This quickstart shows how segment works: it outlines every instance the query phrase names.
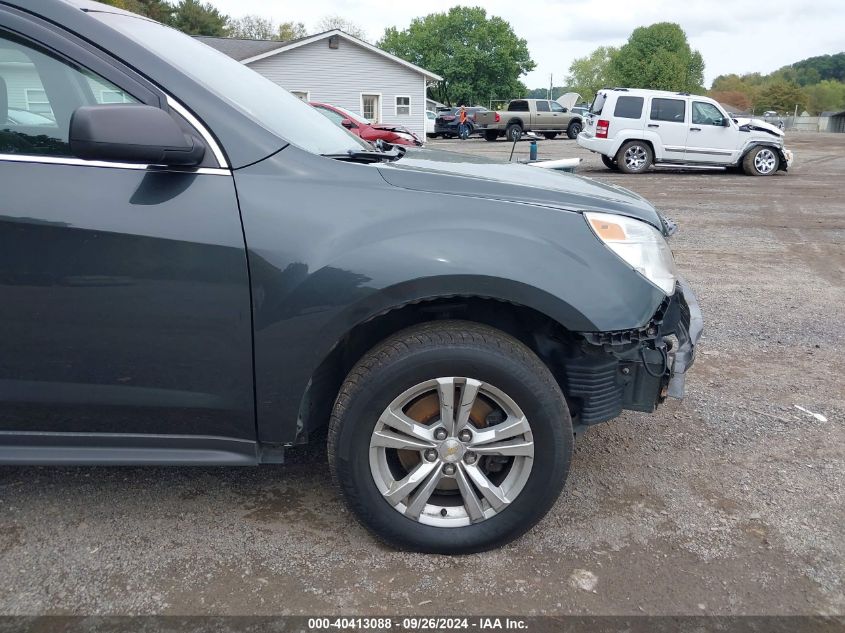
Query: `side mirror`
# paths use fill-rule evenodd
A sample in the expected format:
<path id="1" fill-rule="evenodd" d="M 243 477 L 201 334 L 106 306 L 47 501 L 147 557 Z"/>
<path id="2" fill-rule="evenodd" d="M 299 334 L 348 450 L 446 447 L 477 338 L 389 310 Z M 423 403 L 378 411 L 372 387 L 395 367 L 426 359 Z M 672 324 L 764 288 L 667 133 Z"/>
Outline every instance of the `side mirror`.
<path id="1" fill-rule="evenodd" d="M 722 125 L 725 127 L 730 127 L 730 118 L 726 117 L 722 119 Z"/>
<path id="2" fill-rule="evenodd" d="M 351 129 L 355 128 L 356 126 L 351 119 L 347 118 L 346 118 L 341 121 L 341 124 L 344 128 Z"/>
<path id="3" fill-rule="evenodd" d="M 562 107 L 562 112 L 566 113 L 567 111 L 568 113 L 568 108 L 564 107 Z"/>
<path id="4" fill-rule="evenodd" d="M 151 106 L 140 104 L 117 104 L 107 105 L 83 106 L 74 111 L 70 123 L 70 146 L 72 154 L 80 159 L 174 166 L 195 166 L 200 164 L 205 153 L 205 145 L 198 139 L 185 133 L 171 116 L 162 110 Z"/>

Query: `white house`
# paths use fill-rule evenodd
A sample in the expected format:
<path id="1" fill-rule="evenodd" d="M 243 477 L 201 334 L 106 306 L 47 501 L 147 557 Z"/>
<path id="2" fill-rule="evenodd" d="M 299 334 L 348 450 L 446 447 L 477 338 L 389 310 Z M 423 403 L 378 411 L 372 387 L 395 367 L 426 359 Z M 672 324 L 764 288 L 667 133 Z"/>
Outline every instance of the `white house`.
<path id="1" fill-rule="evenodd" d="M 421 136 L 425 134 L 426 89 L 429 84 L 443 79 L 439 76 L 339 30 L 333 30 L 288 42 L 226 38 L 197 37 L 198 40 L 230 56 L 307 101 L 327 103 L 342 107 L 360 114 L 372 122 L 400 124 Z"/>

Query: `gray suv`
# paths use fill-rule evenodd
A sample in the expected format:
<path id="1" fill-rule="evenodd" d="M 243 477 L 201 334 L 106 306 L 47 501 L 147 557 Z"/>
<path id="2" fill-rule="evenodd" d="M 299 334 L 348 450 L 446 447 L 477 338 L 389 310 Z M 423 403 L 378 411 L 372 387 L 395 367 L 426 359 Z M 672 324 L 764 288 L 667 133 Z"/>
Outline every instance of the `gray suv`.
<path id="1" fill-rule="evenodd" d="M 650 412 L 667 396 L 680 397 L 702 323 L 694 297 L 675 268 L 664 222 L 651 204 L 631 192 L 566 174 L 450 153 L 369 144 L 352 136 L 277 85 L 190 37 L 124 11 L 86 0 L 0 0 L 0 61 L 0 101 L 0 328 L 0 464 L 195 464 L 252 465 L 281 462 L 305 443 L 327 439 L 329 463 L 341 494 L 357 517 L 377 536 L 398 547 L 438 553 L 475 552 L 504 544 L 531 528 L 556 501 L 569 471 L 574 431 L 613 418 L 625 409 Z M 35 89 L 50 122 L 34 126 L 5 115 Z"/>

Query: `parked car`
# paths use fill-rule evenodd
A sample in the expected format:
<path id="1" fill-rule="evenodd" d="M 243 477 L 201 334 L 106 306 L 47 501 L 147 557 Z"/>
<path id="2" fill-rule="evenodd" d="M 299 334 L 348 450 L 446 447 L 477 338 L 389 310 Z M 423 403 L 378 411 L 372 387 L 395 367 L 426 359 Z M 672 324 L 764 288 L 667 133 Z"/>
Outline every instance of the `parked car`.
<path id="1" fill-rule="evenodd" d="M 434 137 L 435 135 L 435 121 L 437 117 L 436 113 L 432 111 L 427 110 L 425 114 L 426 114 L 425 130 L 427 136 Z"/>
<path id="2" fill-rule="evenodd" d="M 479 114 L 476 118 L 476 127 L 487 141 L 494 141 L 501 137 L 505 137 L 510 141 L 518 140 L 525 132 L 535 132 L 543 135 L 547 139 L 553 139 L 560 133 L 566 133 L 570 139 L 575 139 L 582 128 L 582 118 L 570 110 L 581 96 L 574 93 L 567 93 L 554 101 L 535 99 L 520 99 L 511 101 L 505 110 Z"/>
<path id="3" fill-rule="evenodd" d="M 766 122 L 776 126 L 781 130 L 783 130 L 785 126 L 784 120 L 780 117 L 776 111 L 767 111 L 763 113 L 763 120 Z"/>
<path id="4" fill-rule="evenodd" d="M 392 144 L 412 146 L 420 146 L 424 143 L 418 136 L 404 126 L 389 124 L 378 124 L 370 122 L 362 116 L 339 106 L 311 101 L 310 105 L 335 124 L 346 129 L 351 133 L 369 142 L 383 141 Z"/>
<path id="5" fill-rule="evenodd" d="M 575 106 L 570 109 L 572 113 L 579 116 L 583 118 L 589 111 L 589 106 Z"/>
<path id="6" fill-rule="evenodd" d="M 459 134 L 459 115 L 460 107 L 456 107 L 448 110 L 438 112 L 435 122 L 434 137 L 440 136 L 444 138 L 456 138 Z M 476 117 L 478 113 L 487 112 L 487 109 L 481 106 L 466 106 L 467 118 L 467 124 L 469 128 L 469 135 L 473 135 L 477 132 L 476 125 Z"/>
<path id="7" fill-rule="evenodd" d="M 626 190 L 535 167 L 397 145 L 384 149 L 355 137 L 268 79 L 183 33 L 109 6 L 85 0 L 4 0 L 0 5 L 0 56 L 18 59 L 14 67 L 0 64 L 0 119 L 8 106 L 11 71 L 44 88 L 57 123 L 34 133 L 13 123 L 0 132 L 0 329 L 0 464 L 275 464 L 328 428 L 328 461 L 342 496 L 363 525 L 394 546 L 444 554 L 479 551 L 509 542 L 536 524 L 555 502 L 567 477 L 575 430 L 613 418 L 625 409 L 652 412 L 666 396 L 681 397 L 702 322 L 694 295 L 675 269 L 664 220 L 650 203 Z M 99 104 L 90 80 L 126 96 L 121 105 Z"/>
<path id="8" fill-rule="evenodd" d="M 601 154 L 603 163 L 609 168 L 629 173 L 643 173 L 653 164 L 740 167 L 749 175 L 766 176 L 788 168 L 792 160 L 792 153 L 784 147 L 782 130 L 759 119 L 730 118 L 716 101 L 707 97 L 673 92 L 620 88 L 599 90 L 585 119 L 585 128 L 578 137 L 578 144 L 589 150 Z"/>

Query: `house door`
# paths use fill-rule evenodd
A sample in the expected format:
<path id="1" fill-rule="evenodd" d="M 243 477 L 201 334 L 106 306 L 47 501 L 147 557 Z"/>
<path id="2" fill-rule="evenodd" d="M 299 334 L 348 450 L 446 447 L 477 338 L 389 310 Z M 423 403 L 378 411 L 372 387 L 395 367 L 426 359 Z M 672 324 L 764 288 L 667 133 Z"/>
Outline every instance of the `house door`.
<path id="1" fill-rule="evenodd" d="M 381 123 L 381 95 L 377 94 L 361 94 L 362 108 L 362 115 L 371 123 Z"/>

